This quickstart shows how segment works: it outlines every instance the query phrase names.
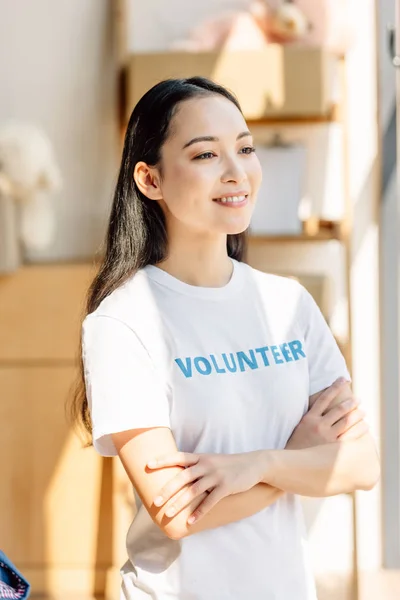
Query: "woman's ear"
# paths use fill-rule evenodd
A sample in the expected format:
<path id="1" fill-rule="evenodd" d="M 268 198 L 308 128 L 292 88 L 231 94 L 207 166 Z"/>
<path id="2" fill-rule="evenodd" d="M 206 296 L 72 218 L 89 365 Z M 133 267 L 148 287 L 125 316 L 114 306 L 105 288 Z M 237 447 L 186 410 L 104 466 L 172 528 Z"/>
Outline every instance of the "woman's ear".
<path id="1" fill-rule="evenodd" d="M 136 184 L 141 193 L 151 200 L 162 200 L 162 194 L 160 186 L 160 177 L 158 171 L 155 167 L 150 167 L 145 163 L 141 161 L 136 164 L 135 167 L 133 176 Z"/>

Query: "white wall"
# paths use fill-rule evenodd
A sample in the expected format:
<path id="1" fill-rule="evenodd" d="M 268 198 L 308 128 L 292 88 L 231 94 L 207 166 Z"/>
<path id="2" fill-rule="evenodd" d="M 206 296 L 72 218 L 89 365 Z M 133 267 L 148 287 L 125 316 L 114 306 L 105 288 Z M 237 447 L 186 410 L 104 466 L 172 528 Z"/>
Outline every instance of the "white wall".
<path id="1" fill-rule="evenodd" d="M 54 200 L 58 227 L 57 238 L 53 246 L 42 254 L 43 259 L 65 259 L 91 256 L 102 238 L 106 212 L 110 199 L 115 172 L 117 156 L 114 115 L 114 95 L 115 85 L 112 61 L 110 2 L 106 0 L 37 0 L 30 2 L 23 0 L 2 0 L 0 24 L 0 123 L 10 118 L 32 121 L 43 128 L 53 142 L 64 180 L 64 190 Z"/>
<path id="2" fill-rule="evenodd" d="M 399 371 L 400 349 L 399 339 L 400 325 L 400 303 L 398 279 L 398 267 L 400 258 L 399 231 L 399 217 L 397 177 L 395 168 L 381 200 L 381 231 L 382 305 L 381 309 L 382 319 L 382 378 L 384 403 L 382 409 L 383 426 L 385 434 L 382 438 L 382 450 L 385 461 L 383 473 L 384 493 L 382 505 L 384 510 L 384 525 L 386 533 L 383 545 L 384 553 L 384 565 L 389 568 L 400 568 L 400 491 L 399 448 L 400 432 L 399 409 L 400 384 Z M 384 147 L 384 157 L 390 165 L 393 159 L 388 153 L 387 129 L 396 104 L 396 71 L 392 64 L 388 49 L 387 24 L 395 25 L 395 3 L 391 0 L 379 0 L 379 69 L 380 76 L 379 87 L 379 98 L 380 134 Z"/>
<path id="3" fill-rule="evenodd" d="M 352 310 L 353 325 L 352 330 L 354 344 L 353 349 L 354 387 L 356 394 L 362 399 L 367 410 L 372 432 L 379 444 L 380 434 L 380 358 L 379 319 L 379 267 L 378 210 L 379 178 L 377 115 L 377 59 L 375 5 L 374 0 L 352 0 L 351 4 L 358 30 L 357 43 L 349 58 L 348 80 L 349 96 L 349 125 L 350 177 L 354 216 L 354 223 L 351 280 L 354 300 Z M 359 565 L 362 570 L 374 570 L 381 565 L 381 534 L 380 493 L 379 486 L 372 493 L 358 492 L 357 497 Z"/>
<path id="4" fill-rule="evenodd" d="M 249 5 L 250 0 L 204 0 L 197 2 L 190 0 L 150 0 L 146 2 L 142 0 L 126 0 L 129 7 L 129 28 L 131 33 L 129 37 L 129 48 L 134 51 L 165 51 L 175 39 L 185 36 L 190 30 L 204 19 L 221 11 L 244 8 Z"/>

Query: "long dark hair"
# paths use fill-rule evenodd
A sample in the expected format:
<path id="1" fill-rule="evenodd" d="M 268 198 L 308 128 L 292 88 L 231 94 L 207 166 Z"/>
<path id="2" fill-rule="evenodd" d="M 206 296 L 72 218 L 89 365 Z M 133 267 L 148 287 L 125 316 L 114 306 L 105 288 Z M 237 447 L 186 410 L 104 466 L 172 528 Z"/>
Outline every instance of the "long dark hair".
<path id="1" fill-rule="evenodd" d="M 229 100 L 241 111 L 238 101 L 228 90 L 208 79 L 199 76 L 185 79 L 171 79 L 160 82 L 153 87 L 142 97 L 133 110 L 126 130 L 122 158 L 107 230 L 105 252 L 98 272 L 89 290 L 86 305 L 86 314 L 93 312 L 103 300 L 137 271 L 147 265 L 159 263 L 167 257 L 168 244 L 164 214 L 159 204 L 146 198 L 139 190 L 134 180 L 134 169 L 137 162 L 142 161 L 152 166 L 159 165 L 161 160 L 161 149 L 168 135 L 171 121 L 180 103 L 196 97 L 217 94 L 223 96 Z M 85 390 L 83 363 L 81 358 L 80 371 L 75 392 L 70 407 L 70 415 L 73 422 L 82 426 L 90 436 L 92 427 Z M 229 256 L 239 261 L 243 260 L 246 247 L 246 232 L 227 236 L 227 251 Z"/>

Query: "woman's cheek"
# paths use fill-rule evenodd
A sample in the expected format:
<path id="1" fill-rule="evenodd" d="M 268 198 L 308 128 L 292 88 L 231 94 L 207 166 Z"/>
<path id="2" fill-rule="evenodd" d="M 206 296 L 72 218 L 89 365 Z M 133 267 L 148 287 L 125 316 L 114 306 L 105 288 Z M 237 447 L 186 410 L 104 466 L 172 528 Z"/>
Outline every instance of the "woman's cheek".
<path id="1" fill-rule="evenodd" d="M 199 173 L 197 169 L 189 163 L 190 164 L 181 165 L 177 164 L 171 174 L 171 180 L 174 190 L 182 190 L 187 193 L 187 190 L 196 186 L 199 179 Z"/>
<path id="2" fill-rule="evenodd" d="M 262 179 L 262 170 L 260 162 L 257 156 L 254 155 L 254 159 L 250 165 L 249 166 L 248 173 L 248 177 L 257 188 L 260 187 Z"/>

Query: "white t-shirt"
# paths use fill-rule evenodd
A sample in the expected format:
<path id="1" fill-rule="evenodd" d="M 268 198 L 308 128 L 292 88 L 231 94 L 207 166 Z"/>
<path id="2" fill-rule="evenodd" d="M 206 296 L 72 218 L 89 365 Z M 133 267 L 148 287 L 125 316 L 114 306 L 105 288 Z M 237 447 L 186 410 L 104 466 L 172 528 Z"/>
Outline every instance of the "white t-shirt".
<path id="1" fill-rule="evenodd" d="M 128 429 L 164 426 L 171 428 L 179 450 L 200 453 L 239 453 L 262 449 L 283 449 L 294 428 L 308 409 L 309 396 L 329 386 L 340 376 L 350 378 L 342 355 L 318 307 L 308 292 L 296 281 L 260 272 L 245 264 L 233 260 L 233 275 L 228 284 L 220 288 L 207 288 L 188 285 L 154 266 L 145 267 L 104 300 L 98 308 L 85 319 L 83 326 L 83 353 L 87 392 L 93 425 L 94 448 L 105 457 L 117 454 L 109 434 Z M 153 522 L 136 494 L 139 509 L 127 535 L 128 561 L 122 569 L 122 599 L 139 600 L 316 600 L 315 587 L 308 559 L 303 517 L 299 498 L 287 493 L 271 506 L 246 519 L 187 537 L 179 541 L 169 539 Z"/>

